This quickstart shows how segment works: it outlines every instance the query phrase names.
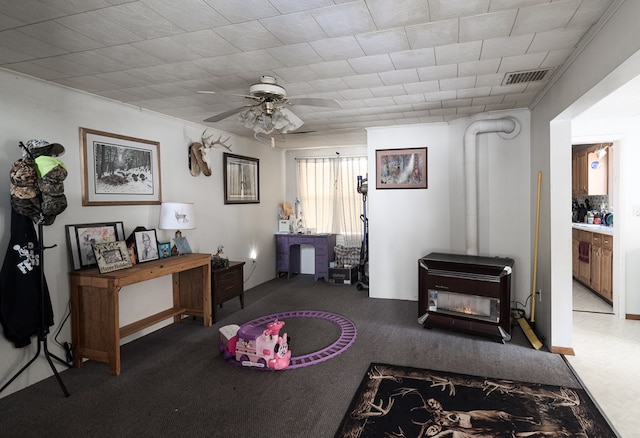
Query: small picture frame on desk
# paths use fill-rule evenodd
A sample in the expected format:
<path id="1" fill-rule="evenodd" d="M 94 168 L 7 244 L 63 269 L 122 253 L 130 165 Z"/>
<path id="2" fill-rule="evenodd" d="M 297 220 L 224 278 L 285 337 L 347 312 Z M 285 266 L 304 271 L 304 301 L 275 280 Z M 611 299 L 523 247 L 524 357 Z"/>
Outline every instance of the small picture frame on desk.
<path id="1" fill-rule="evenodd" d="M 101 274 L 131 267 L 132 263 L 125 241 L 117 241 L 115 242 L 111 242 L 96 244 L 93 247 L 99 271 Z"/>
<path id="2" fill-rule="evenodd" d="M 134 232 L 136 249 L 137 259 L 140 263 L 159 259 L 158 246 L 156 232 L 153 228 L 152 230 L 147 230 Z"/>
<path id="3" fill-rule="evenodd" d="M 171 247 L 170 242 L 159 242 L 158 245 L 159 258 L 166 258 L 171 256 Z"/>

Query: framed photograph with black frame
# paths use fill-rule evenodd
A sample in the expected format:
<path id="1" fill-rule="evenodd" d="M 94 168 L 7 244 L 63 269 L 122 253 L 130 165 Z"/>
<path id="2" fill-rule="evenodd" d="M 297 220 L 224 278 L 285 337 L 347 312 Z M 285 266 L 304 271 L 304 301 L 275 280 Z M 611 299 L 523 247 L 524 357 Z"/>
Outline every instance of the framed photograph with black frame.
<path id="1" fill-rule="evenodd" d="M 147 140 L 83 128 L 80 127 L 82 180 L 82 206 L 161 204 L 160 154 L 160 142 Z"/>
<path id="2" fill-rule="evenodd" d="M 76 270 L 98 266 L 92 246 L 98 244 L 125 240 L 123 222 L 110 222 L 108 223 L 97 223 L 66 225 L 65 228 L 69 256 L 73 269 Z"/>
<path id="3" fill-rule="evenodd" d="M 158 245 L 157 241 L 156 230 L 154 229 L 134 232 L 136 249 L 136 258 L 139 263 L 155 260 L 159 259 Z"/>
<path id="4" fill-rule="evenodd" d="M 96 244 L 93 248 L 100 273 L 105 273 L 127 268 L 132 266 L 133 264 L 125 241 L 118 241 L 114 242 L 111 242 Z"/>
<path id="5" fill-rule="evenodd" d="M 376 150 L 376 189 L 427 189 L 427 147 L 421 148 L 396 149 Z"/>
<path id="6" fill-rule="evenodd" d="M 235 204 L 260 203 L 259 192 L 259 159 L 224 153 L 223 158 L 224 198 L 224 204 Z"/>

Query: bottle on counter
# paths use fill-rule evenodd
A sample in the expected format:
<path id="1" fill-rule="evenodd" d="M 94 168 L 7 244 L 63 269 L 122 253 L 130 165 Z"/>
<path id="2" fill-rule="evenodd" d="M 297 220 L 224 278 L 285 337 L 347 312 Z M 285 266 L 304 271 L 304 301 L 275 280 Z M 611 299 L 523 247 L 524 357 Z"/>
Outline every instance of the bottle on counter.
<path id="1" fill-rule="evenodd" d="M 593 211 L 589 210 L 587 213 L 586 218 L 587 218 L 586 223 L 591 224 L 595 223 L 594 222 L 594 216 Z"/>

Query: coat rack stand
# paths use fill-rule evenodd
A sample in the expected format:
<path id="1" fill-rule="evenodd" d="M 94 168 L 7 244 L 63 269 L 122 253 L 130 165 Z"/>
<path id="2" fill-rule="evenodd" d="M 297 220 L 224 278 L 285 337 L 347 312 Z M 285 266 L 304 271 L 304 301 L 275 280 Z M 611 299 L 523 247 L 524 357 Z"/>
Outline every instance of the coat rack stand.
<path id="1" fill-rule="evenodd" d="M 7 387 L 37 359 L 42 351 L 53 372 L 65 396 L 65 397 L 71 396 L 53 363 L 52 358 L 69 368 L 72 366 L 69 363 L 49 352 L 47 344 L 47 337 L 49 330 L 47 326 L 44 306 L 45 300 L 44 254 L 44 250 L 56 247 L 57 245 L 47 247 L 44 245 L 43 232 L 44 225 L 41 220 L 38 224 L 38 246 L 40 270 L 40 315 L 39 326 L 37 336 L 37 349 L 32 359 L 25 365 L 6 383 L 0 389 L 0 393 Z M 20 145 L 30 157 L 29 151 L 20 141 Z"/>
<path id="2" fill-rule="evenodd" d="M 40 322 L 37 337 L 37 349 L 32 359 L 25 365 L 6 383 L 0 389 L 0 393 L 7 387 L 39 357 L 42 351 L 55 376 L 65 396 L 65 397 L 71 396 L 66 387 L 53 363 L 52 358 L 64 365 L 70 368 L 70 364 L 50 352 L 47 345 L 47 337 L 49 330 L 46 326 L 44 305 L 45 299 L 44 260 L 44 250 L 56 247 L 56 245 L 45 247 L 43 241 L 43 225 L 41 222 L 38 226 L 38 244 L 40 268 L 40 287 L 41 291 L 40 298 Z"/>

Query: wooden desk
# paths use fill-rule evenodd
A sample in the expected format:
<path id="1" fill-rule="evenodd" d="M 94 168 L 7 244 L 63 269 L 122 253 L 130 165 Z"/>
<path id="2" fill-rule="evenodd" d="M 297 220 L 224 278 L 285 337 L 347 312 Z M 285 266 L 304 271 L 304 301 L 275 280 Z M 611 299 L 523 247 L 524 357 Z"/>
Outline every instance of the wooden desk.
<path id="1" fill-rule="evenodd" d="M 181 315 L 202 316 L 206 327 L 212 326 L 211 285 L 211 265 L 210 254 L 186 254 L 138 264 L 130 268 L 102 274 L 96 268 L 69 273 L 70 283 L 72 326 L 73 366 L 78 368 L 82 366 L 84 357 L 109 364 L 110 375 L 120 375 L 120 339 L 167 319 L 173 317 L 175 322 L 180 322 Z M 122 287 L 171 274 L 173 278 L 173 307 L 122 327 L 119 326 L 119 292 Z"/>
<path id="2" fill-rule="evenodd" d="M 329 262 L 333 261 L 335 257 L 334 249 L 336 245 L 336 234 L 276 234 L 276 276 L 281 272 L 287 272 L 288 279 L 292 273 L 300 273 L 300 245 L 304 244 L 313 246 L 315 250 L 315 267 L 314 280 L 321 278 L 328 279 L 328 274 Z"/>

